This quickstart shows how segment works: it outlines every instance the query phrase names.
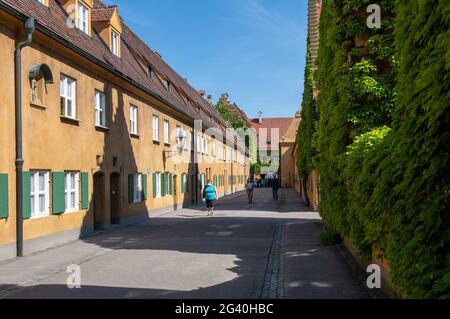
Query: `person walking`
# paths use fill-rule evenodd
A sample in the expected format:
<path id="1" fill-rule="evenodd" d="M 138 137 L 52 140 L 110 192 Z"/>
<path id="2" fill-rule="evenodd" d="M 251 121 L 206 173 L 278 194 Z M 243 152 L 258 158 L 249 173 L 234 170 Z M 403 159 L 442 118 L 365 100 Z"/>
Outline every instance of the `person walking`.
<path id="1" fill-rule="evenodd" d="M 271 185 L 273 193 L 273 197 L 275 201 L 278 201 L 278 199 L 279 181 L 277 176 L 276 176 L 272 179 L 271 184 Z"/>
<path id="2" fill-rule="evenodd" d="M 204 188 L 203 193 L 203 198 L 205 199 L 206 205 L 208 211 L 208 215 L 206 216 L 213 216 L 214 214 L 214 208 L 215 202 L 218 198 L 217 188 L 213 185 L 211 180 L 207 180 L 207 184 Z"/>
<path id="3" fill-rule="evenodd" d="M 247 181 L 246 185 L 246 189 L 248 198 L 248 203 L 251 204 L 253 203 L 254 189 L 254 183 L 253 179 L 249 178 Z"/>

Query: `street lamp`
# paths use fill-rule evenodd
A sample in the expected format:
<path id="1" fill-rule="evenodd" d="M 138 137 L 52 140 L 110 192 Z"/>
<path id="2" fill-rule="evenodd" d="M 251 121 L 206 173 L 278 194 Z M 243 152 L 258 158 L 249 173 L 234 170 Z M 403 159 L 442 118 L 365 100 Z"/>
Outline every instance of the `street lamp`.
<path id="1" fill-rule="evenodd" d="M 164 159 L 165 162 L 167 159 L 177 155 L 178 154 L 182 153 L 183 149 L 184 142 L 186 138 L 186 136 L 180 131 L 177 135 L 176 140 L 177 150 L 175 151 L 164 151 L 163 155 Z"/>

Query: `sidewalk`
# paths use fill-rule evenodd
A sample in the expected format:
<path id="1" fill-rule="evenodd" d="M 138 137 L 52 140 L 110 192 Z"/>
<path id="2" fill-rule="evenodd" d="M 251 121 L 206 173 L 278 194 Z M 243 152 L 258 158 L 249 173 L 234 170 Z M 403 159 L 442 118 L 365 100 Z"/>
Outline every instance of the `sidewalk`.
<path id="1" fill-rule="evenodd" d="M 285 272 L 285 298 L 290 299 L 367 299 L 371 297 L 363 285 L 364 283 L 359 281 L 357 272 L 362 270 L 350 266 L 354 261 L 343 256 L 340 252 L 338 246 L 330 246 L 328 247 L 320 246 L 317 239 L 320 231 L 320 223 L 314 222 L 295 222 L 284 225 L 283 236 L 282 253 Z"/>
<path id="2" fill-rule="evenodd" d="M 129 244 L 136 242 L 152 233 L 155 229 L 168 224 L 164 219 L 157 219 L 161 217 L 174 215 L 178 215 L 195 210 L 202 210 L 205 204 L 201 202 L 199 204 L 175 211 L 156 214 L 149 219 L 138 223 L 116 228 L 106 232 L 97 232 L 91 235 L 70 243 L 50 248 L 27 256 L 6 261 L 0 262 L 0 299 L 9 294 L 22 287 L 29 287 L 55 274 L 66 271 L 67 266 L 73 264 L 81 264 L 88 261 Z M 220 203 L 223 203 L 243 195 L 241 191 L 227 196 L 220 199 Z"/>

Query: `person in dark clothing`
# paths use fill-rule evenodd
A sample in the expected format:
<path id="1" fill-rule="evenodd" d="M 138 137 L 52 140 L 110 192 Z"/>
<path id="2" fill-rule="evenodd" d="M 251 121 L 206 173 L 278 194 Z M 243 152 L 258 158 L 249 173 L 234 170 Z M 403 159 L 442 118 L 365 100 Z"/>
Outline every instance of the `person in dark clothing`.
<path id="1" fill-rule="evenodd" d="M 279 181 L 277 177 L 275 176 L 271 181 L 271 185 L 273 193 L 273 197 L 275 201 L 278 201 L 279 198 L 278 197 Z"/>
<path id="2" fill-rule="evenodd" d="M 246 185 L 246 189 L 248 197 L 248 202 L 249 204 L 253 204 L 254 190 L 254 180 L 250 178 L 247 181 Z"/>

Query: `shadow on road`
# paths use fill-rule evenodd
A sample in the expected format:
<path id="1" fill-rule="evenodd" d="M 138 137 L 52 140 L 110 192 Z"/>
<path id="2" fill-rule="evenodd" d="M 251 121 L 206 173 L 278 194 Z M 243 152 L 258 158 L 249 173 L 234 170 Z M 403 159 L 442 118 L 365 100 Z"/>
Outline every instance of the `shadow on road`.
<path id="1" fill-rule="evenodd" d="M 298 284 L 304 285 L 306 298 L 309 290 L 314 295 L 325 298 L 355 298 L 357 294 L 341 292 L 343 288 L 351 290 L 352 284 L 348 285 L 348 277 L 344 276 L 346 268 L 333 249 L 318 246 L 317 235 L 321 221 L 317 214 L 307 212 L 299 213 L 300 199 L 291 193 L 286 193 L 289 197 L 284 208 L 264 196 L 260 207 L 244 210 L 245 198 L 239 196 L 234 199 L 221 201 L 217 207 L 216 217 L 206 219 L 205 212 L 194 209 L 152 219 L 140 224 L 92 237 L 83 239 L 84 243 L 106 248 L 108 252 L 80 262 L 82 289 L 69 289 L 65 283 L 69 274 L 64 271 L 66 265 L 62 265 L 61 271 L 42 280 L 32 287 L 23 288 L 6 297 L 13 298 L 65 299 L 76 298 L 114 298 L 227 299 L 260 298 L 265 281 L 268 277 L 266 273 L 276 226 L 282 224 L 289 228 L 285 258 L 288 262 L 290 271 L 298 274 L 286 276 L 292 283 L 288 282 L 288 291 Z M 291 235 L 301 231 L 303 237 Z"/>

